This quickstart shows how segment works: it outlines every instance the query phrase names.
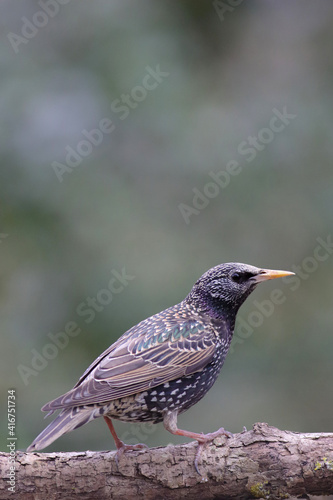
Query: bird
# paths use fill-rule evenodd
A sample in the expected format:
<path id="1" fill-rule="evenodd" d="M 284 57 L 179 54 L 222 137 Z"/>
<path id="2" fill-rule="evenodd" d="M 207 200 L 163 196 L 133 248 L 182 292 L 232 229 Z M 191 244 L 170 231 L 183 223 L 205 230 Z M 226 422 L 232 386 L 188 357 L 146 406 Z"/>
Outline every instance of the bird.
<path id="1" fill-rule="evenodd" d="M 233 435 L 222 427 L 217 431 L 206 434 L 179 429 L 177 425 L 178 416 L 200 401 L 215 383 L 227 355 L 233 335 L 237 311 L 260 282 L 295 274 L 288 271 L 280 271 L 260 268 L 250 265 L 232 262 L 218 265 L 205 272 L 196 282 L 184 300 L 142 321 L 128 330 L 90 365 L 72 389 L 43 406 L 41 411 L 48 411 L 48 416 L 60 409 L 59 414 L 36 438 L 28 448 L 28 452 L 43 449 L 61 436 L 99 417 L 103 417 L 113 437 L 117 449 L 116 458 L 117 466 L 121 456 L 124 452 L 146 448 L 146 444 L 127 445 L 118 438 L 111 419 L 133 423 L 144 422 L 163 423 L 166 430 L 172 434 L 191 438 L 198 442 L 194 465 L 200 475 L 198 463 L 203 448 L 217 437 Z"/>

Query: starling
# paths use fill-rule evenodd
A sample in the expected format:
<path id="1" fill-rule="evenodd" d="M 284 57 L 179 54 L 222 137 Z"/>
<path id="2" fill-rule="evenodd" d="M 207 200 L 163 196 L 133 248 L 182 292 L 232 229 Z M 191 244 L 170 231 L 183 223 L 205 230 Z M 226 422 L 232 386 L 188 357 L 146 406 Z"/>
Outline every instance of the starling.
<path id="1" fill-rule="evenodd" d="M 259 282 L 294 274 L 290 272 L 269 270 L 239 263 L 225 263 L 212 268 L 201 276 L 183 301 L 141 322 L 127 331 L 95 360 L 84 373 L 73 389 L 43 406 L 42 410 L 52 414 L 57 410 L 61 410 L 57 417 L 45 428 L 26 450 L 33 451 L 45 448 L 62 435 L 79 427 L 103 415 L 114 439 L 117 449 L 116 460 L 125 451 L 147 447 L 143 444 L 126 445 L 118 438 L 112 423 L 112 418 L 127 422 L 163 422 L 165 428 L 173 434 L 188 437 L 198 441 L 195 465 L 198 472 L 198 459 L 204 445 L 221 435 L 232 435 L 222 428 L 213 433 L 205 434 L 178 429 L 177 417 L 202 399 L 216 381 L 230 346 L 233 334 L 236 316 L 239 308 Z"/>

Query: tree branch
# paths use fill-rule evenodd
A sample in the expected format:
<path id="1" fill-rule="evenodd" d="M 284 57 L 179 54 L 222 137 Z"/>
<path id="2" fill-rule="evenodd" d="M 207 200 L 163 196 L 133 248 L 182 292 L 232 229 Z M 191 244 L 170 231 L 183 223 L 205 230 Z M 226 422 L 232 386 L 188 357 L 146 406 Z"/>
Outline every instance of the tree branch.
<path id="1" fill-rule="evenodd" d="M 0 467 L 4 480 L 0 485 L 0 499 L 31 500 L 70 500 L 78 497 L 82 499 L 143 499 L 148 500 L 163 499 L 239 499 L 264 498 L 272 500 L 307 494 L 320 495 L 333 495 L 333 433 L 321 433 L 305 434 L 279 430 L 262 423 L 256 423 L 252 430 L 237 434 L 230 438 L 217 438 L 202 454 L 201 470 L 203 478 L 197 474 L 193 465 L 196 443 L 126 453 L 119 459 L 119 470 L 117 470 L 113 452 L 39 453 L 16 452 L 15 494 L 9 491 L 8 472 L 9 454 L 0 452 Z"/>

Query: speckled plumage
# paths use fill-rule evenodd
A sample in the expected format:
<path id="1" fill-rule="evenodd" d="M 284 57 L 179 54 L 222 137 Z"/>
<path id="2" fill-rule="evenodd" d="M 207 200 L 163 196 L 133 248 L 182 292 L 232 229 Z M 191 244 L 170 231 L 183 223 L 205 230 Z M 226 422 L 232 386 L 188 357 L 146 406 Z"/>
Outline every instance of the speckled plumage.
<path id="1" fill-rule="evenodd" d="M 260 281 L 290 274 L 286 272 L 265 270 L 242 264 L 231 263 L 219 265 L 207 271 L 195 284 L 187 297 L 181 302 L 141 322 L 126 332 L 90 365 L 73 389 L 45 405 L 42 410 L 52 412 L 61 410 L 58 416 L 34 441 L 27 451 L 45 448 L 60 436 L 102 415 L 106 420 L 119 450 L 127 447 L 118 438 L 109 419 L 113 418 L 128 422 L 162 422 L 171 433 L 192 437 L 202 443 L 211 440 L 212 434 L 206 436 L 179 430 L 176 425 L 177 415 L 187 410 L 201 399 L 213 385 L 221 369 L 231 343 L 237 310 Z M 222 428 L 221 433 L 227 433 Z"/>

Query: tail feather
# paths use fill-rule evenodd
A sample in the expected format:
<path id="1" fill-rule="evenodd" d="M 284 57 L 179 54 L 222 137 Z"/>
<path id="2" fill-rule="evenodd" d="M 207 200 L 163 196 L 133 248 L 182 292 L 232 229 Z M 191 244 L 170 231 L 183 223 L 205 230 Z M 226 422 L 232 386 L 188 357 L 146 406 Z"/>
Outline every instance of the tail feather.
<path id="1" fill-rule="evenodd" d="M 76 407 L 62 410 L 56 418 L 39 434 L 27 449 L 28 452 L 42 449 L 48 446 L 62 435 L 75 429 L 96 418 L 101 416 L 102 408 L 86 407 Z"/>

